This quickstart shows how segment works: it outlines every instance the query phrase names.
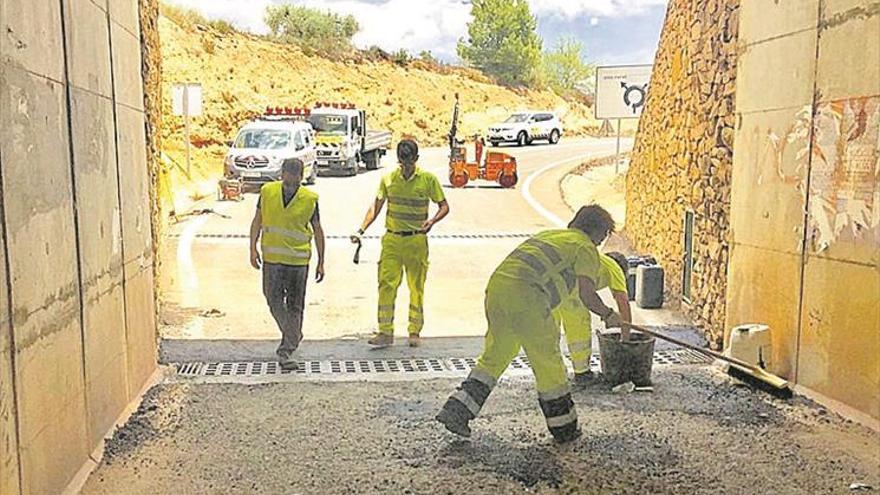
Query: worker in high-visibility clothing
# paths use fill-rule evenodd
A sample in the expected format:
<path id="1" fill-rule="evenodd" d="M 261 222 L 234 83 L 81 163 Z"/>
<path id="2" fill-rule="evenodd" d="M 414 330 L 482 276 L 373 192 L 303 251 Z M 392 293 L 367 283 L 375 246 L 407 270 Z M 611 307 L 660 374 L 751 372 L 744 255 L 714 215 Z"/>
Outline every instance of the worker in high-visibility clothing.
<path id="1" fill-rule="evenodd" d="M 351 237 L 352 242 L 356 243 L 377 217 L 387 200 L 386 233 L 382 238 L 382 247 L 378 270 L 378 332 L 367 342 L 374 347 L 385 347 L 393 344 L 395 302 L 399 286 L 405 273 L 410 295 L 409 309 L 408 344 L 412 347 L 420 346 L 420 334 L 424 324 L 423 300 L 428 266 L 428 244 L 427 235 L 436 223 L 442 220 L 449 212 L 449 206 L 439 181 L 435 175 L 418 167 L 419 149 L 414 139 L 404 138 L 397 145 L 399 168 L 382 178 L 375 200 L 367 212 L 360 228 Z M 429 218 L 430 201 L 438 204 L 438 210 L 434 216 Z"/>
<path id="2" fill-rule="evenodd" d="M 562 325 L 567 343 L 574 371 L 574 383 L 580 385 L 586 385 L 593 381 L 593 374 L 590 368 L 589 362 L 592 349 L 591 315 L 584 307 L 580 299 L 579 293 L 575 289 L 553 312 L 554 319 L 557 325 Z M 625 273 L 628 269 L 628 262 L 623 254 L 617 252 L 603 253 L 599 252 L 599 270 L 595 283 L 596 291 L 606 288 L 610 290 L 623 322 L 631 323 L 631 311 L 628 298 Z M 625 327 L 621 332 L 629 332 Z"/>
<path id="3" fill-rule="evenodd" d="M 539 403 L 550 432 L 557 442 L 569 442 L 581 435 L 566 371 L 559 348 L 559 327 L 551 313 L 576 286 L 585 308 L 599 315 L 608 327 L 620 326 L 620 316 L 602 302 L 595 288 L 600 266 L 597 248 L 613 230 L 614 223 L 609 213 L 598 205 L 589 205 L 579 210 L 567 229 L 544 231 L 521 243 L 495 270 L 486 289 L 485 308 L 488 324 L 483 353 L 467 378 L 449 398 L 436 417 L 449 431 L 462 436 L 471 436 L 469 421 L 477 416 L 500 376 L 520 351 L 524 349 L 534 372 Z"/>
<path id="4" fill-rule="evenodd" d="M 293 157 L 282 162 L 281 181 L 270 182 L 262 186 L 255 214 L 250 227 L 250 262 L 255 269 L 262 269 L 263 292 L 272 315 L 280 330 L 282 337 L 276 352 L 281 369 L 294 370 L 298 367 L 292 355 L 298 347 L 303 337 L 302 330 L 305 294 L 312 251 L 311 244 L 314 239 L 317 252 L 316 282 L 320 283 L 324 277 L 324 261 L 325 241 L 318 208 L 318 195 L 302 186 L 304 163 Z M 256 247 L 260 240 L 260 250 Z"/>

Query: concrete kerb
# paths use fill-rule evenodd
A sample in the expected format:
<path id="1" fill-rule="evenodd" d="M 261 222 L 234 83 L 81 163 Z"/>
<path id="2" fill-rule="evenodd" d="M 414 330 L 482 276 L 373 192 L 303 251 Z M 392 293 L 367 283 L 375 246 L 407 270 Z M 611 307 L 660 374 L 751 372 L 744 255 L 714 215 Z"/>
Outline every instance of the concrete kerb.
<path id="1" fill-rule="evenodd" d="M 123 428 L 140 405 L 146 392 L 156 385 L 169 381 L 169 376 L 175 373 L 172 366 L 159 366 L 153 373 L 138 393 L 128 404 L 111 427 L 104 435 L 102 439 L 94 448 L 89 457 L 63 491 L 63 495 L 78 495 L 88 479 L 101 462 L 104 455 L 106 442 L 112 438 L 117 429 Z"/>

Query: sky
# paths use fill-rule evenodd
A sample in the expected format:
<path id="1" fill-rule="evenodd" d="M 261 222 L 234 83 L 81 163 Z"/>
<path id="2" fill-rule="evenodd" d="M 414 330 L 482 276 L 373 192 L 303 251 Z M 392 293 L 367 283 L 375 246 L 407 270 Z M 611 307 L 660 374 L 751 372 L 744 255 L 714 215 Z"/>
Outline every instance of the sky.
<path id="1" fill-rule="evenodd" d="M 467 24 L 470 19 L 470 0 L 164 0 L 174 4 L 194 8 L 210 19 L 220 18 L 231 22 L 238 27 L 256 33 L 267 33 L 263 15 L 268 4 L 292 3 L 355 16 L 362 28 L 352 42 L 361 49 L 376 45 L 389 52 L 403 48 L 416 55 L 426 49 L 445 62 L 457 62 L 456 41 L 467 36 Z M 561 36 L 573 37 L 582 41 L 585 47 L 584 57 L 586 61 L 603 65 L 652 63 L 665 14 L 667 0 L 529 0 L 531 11 L 538 19 L 538 32 L 544 40 L 545 48 L 551 48 Z"/>

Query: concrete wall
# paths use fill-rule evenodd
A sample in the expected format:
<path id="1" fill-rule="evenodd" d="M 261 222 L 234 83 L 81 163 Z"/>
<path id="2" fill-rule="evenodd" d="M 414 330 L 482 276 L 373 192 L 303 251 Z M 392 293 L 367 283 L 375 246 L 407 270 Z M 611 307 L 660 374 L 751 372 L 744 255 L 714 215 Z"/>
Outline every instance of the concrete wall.
<path id="1" fill-rule="evenodd" d="M 137 0 L 0 0 L 0 178 L 3 233 L 0 283 L 0 481 L 2 494 L 56 494 L 69 484 L 95 448 L 156 368 L 156 351 L 152 274 L 153 259 L 141 65 L 141 38 Z"/>
<path id="2" fill-rule="evenodd" d="M 732 250 L 729 270 L 727 327 L 753 321 L 768 323 L 773 330 L 773 369 L 808 389 L 876 419 L 880 418 L 880 287 L 880 62 L 880 3 L 876 0 L 784 0 L 775 2 L 744 2 L 741 11 L 735 146 L 732 189 Z"/>
<path id="3" fill-rule="evenodd" d="M 685 210 L 694 212 L 693 272 L 690 278 L 691 292 L 684 309 L 705 328 L 709 342 L 717 349 L 722 343 L 728 256 L 729 212 L 737 60 L 736 52 L 739 0 L 708 0 L 694 3 L 688 0 L 672 0 L 669 4 L 645 109 L 640 122 L 627 179 L 627 234 L 640 252 L 653 254 L 666 269 L 666 300 L 673 306 L 682 300 Z"/>

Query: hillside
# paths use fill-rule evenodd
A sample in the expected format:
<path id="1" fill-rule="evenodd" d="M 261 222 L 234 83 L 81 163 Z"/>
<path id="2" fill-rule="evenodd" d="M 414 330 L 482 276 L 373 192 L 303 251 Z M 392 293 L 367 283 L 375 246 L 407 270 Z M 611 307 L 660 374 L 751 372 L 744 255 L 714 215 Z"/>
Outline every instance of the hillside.
<path id="1" fill-rule="evenodd" d="M 182 118 L 171 115 L 171 85 L 176 82 L 199 82 L 203 85 L 204 103 L 202 116 L 194 118 L 191 126 L 194 176 L 206 182 L 220 174 L 226 141 L 232 139 L 239 125 L 269 106 L 311 106 L 317 101 L 346 101 L 366 109 L 372 128 L 390 129 L 396 138 L 404 134 L 413 134 L 424 145 L 442 145 L 449 129 L 454 93 L 461 93 L 461 137 L 484 132 L 487 126 L 504 118 L 512 111 L 526 109 L 551 109 L 560 113 L 569 135 L 584 135 L 598 132 L 599 125 L 592 116 L 592 108 L 580 103 L 567 102 L 550 92 L 499 87 L 476 71 L 432 65 L 417 61 L 402 67 L 389 60 L 363 58 L 357 62 L 336 62 L 317 56 L 307 56 L 296 47 L 268 41 L 259 37 L 196 24 L 183 27 L 163 16 L 159 23 L 163 63 L 163 145 L 165 153 L 177 163 L 184 164 Z"/>

